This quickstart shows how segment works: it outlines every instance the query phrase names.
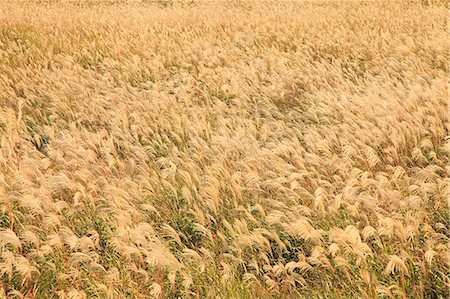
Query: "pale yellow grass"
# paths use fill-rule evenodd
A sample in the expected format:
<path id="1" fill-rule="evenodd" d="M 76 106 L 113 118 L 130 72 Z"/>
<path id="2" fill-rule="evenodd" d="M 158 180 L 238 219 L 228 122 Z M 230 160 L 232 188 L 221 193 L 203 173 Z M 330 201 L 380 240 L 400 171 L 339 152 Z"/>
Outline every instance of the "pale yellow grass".
<path id="1" fill-rule="evenodd" d="M 449 235 L 448 182 L 449 159 L 447 7 L 445 1 L 325 1 L 2 1 L 0 2 L 0 298 L 266 298 L 446 298 L 449 290 Z"/>

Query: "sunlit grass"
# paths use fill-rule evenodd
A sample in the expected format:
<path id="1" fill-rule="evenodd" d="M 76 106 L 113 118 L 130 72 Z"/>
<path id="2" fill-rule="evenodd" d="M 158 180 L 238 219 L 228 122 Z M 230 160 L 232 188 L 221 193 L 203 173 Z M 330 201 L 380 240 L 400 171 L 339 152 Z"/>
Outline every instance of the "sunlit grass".
<path id="1" fill-rule="evenodd" d="M 324 1 L 116 1 L 5 1 L 0 4 L 0 297 L 11 298 L 268 298 L 446 298 L 448 291 L 449 242 L 448 175 L 449 159 L 447 2 L 443 1 Z"/>

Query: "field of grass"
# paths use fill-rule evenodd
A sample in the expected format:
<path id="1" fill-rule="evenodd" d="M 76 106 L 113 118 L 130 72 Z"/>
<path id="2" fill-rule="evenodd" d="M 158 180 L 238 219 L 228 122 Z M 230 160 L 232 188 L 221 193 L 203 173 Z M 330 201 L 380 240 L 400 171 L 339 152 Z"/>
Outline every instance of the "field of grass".
<path id="1" fill-rule="evenodd" d="M 450 154 L 448 88 L 448 1 L 226 1 L 170 0 L 148 1 L 0 1 L 0 298 L 449 298 L 449 158 Z"/>

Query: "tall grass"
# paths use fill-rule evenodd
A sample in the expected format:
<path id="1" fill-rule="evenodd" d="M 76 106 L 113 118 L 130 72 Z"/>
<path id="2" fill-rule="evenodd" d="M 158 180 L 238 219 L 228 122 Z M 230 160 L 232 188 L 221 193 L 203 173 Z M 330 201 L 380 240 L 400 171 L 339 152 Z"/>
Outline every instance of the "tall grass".
<path id="1" fill-rule="evenodd" d="M 0 1 L 0 297 L 10 298 L 300 298 L 446 298 L 449 290 L 449 194 L 448 43 L 446 3 L 437 1 L 338 1 L 319 2 L 285 1 Z"/>

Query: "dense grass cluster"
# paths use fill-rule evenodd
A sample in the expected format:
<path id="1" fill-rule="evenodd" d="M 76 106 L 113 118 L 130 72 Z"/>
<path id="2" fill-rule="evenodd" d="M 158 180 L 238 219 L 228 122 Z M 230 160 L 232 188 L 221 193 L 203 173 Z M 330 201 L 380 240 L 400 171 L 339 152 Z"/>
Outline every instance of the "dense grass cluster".
<path id="1" fill-rule="evenodd" d="M 448 60 L 447 8 L 444 1 L 332 1 L 325 2 L 275 1 L 160 1 L 0 1 L 0 297 L 11 298 L 268 298 L 445 298 L 449 289 L 449 171 Z"/>

